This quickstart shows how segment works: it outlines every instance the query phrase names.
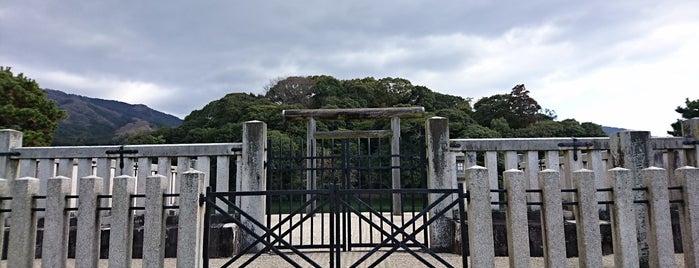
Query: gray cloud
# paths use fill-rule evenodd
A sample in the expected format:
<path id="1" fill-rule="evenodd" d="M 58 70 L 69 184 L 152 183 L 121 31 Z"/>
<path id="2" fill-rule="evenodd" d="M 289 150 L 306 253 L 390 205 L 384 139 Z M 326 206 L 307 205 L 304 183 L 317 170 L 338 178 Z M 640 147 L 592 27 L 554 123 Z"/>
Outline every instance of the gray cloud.
<path id="1" fill-rule="evenodd" d="M 693 75 L 682 75 L 684 69 L 698 69 L 699 55 L 686 48 L 697 46 L 696 28 L 699 24 L 699 5 L 691 1 L 656 2 L 652 1 L 531 1 L 524 2 L 462 1 L 419 2 L 415 1 L 175 1 L 96 1 L 78 2 L 11 0 L 0 6 L 0 65 L 7 65 L 36 79 L 42 86 L 88 96 L 143 103 L 181 117 L 230 92 L 261 93 L 270 80 L 281 76 L 326 74 L 345 79 L 361 77 L 402 77 L 440 92 L 476 98 L 506 92 L 515 84 L 524 83 L 544 106 L 558 111 L 560 115 L 590 120 L 603 124 L 639 124 L 641 129 L 646 123 L 628 119 L 610 120 L 608 116 L 588 117 L 579 111 L 586 108 L 565 101 L 571 97 L 597 99 L 612 91 L 624 95 L 646 85 L 656 87 L 671 79 L 679 87 L 699 82 Z M 671 111 L 647 128 L 658 136 L 674 120 L 673 109 L 687 97 L 697 99 L 696 91 L 674 89 L 667 92 L 671 97 L 658 108 Z M 575 93 L 586 88 L 598 95 Z M 648 73 L 655 68 L 658 77 L 649 77 Z M 631 104 L 629 109 L 642 109 Z"/>

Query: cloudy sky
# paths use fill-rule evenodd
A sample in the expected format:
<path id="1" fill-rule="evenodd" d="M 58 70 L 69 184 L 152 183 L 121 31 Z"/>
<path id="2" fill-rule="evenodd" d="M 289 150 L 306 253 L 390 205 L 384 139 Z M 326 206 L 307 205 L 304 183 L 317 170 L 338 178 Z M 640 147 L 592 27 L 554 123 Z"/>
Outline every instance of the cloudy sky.
<path id="1" fill-rule="evenodd" d="M 554 110 L 561 120 L 568 118 L 611 126 L 648 131 L 662 137 L 679 115 L 673 110 L 687 99 L 699 99 L 699 1 L 480 1 L 371 1 L 365 0 L 347 1 L 74 1 L 5 0 L 0 7 L 0 64 L 35 79 L 43 87 L 91 97 L 141 103 L 181 118 L 230 92 L 249 92 L 261 94 L 272 79 L 288 76 L 326 74 L 340 79 L 401 77 L 438 92 L 477 99 L 495 94 L 507 93 L 515 84 L 524 84 L 543 107 Z"/>

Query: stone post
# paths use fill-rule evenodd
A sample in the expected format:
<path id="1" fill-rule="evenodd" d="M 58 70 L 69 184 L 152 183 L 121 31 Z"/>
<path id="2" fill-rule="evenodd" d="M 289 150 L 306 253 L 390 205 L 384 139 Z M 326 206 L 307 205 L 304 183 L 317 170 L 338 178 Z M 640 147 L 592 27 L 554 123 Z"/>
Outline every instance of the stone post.
<path id="1" fill-rule="evenodd" d="M 164 267 L 164 251 L 166 243 L 166 215 L 163 207 L 165 204 L 163 196 L 167 191 L 168 177 L 161 175 L 154 175 L 146 178 L 146 190 L 143 239 L 143 268 L 157 268 Z"/>
<path id="2" fill-rule="evenodd" d="M 529 267 L 529 261 L 530 257 L 528 220 L 527 213 L 527 204 L 526 184 L 524 172 L 516 169 L 512 169 L 503 172 L 503 181 L 506 191 L 506 198 L 507 204 L 505 213 L 506 213 L 507 238 L 509 262 L 510 266 L 514 268 L 523 267 Z"/>
<path id="3" fill-rule="evenodd" d="M 699 117 L 695 117 L 690 119 L 689 119 L 682 122 L 682 133 L 684 137 L 691 138 L 695 141 L 699 141 Z M 687 157 L 687 161 L 690 165 L 695 167 L 699 167 L 699 144 L 695 144 L 695 148 L 693 153 L 688 153 Z"/>
<path id="4" fill-rule="evenodd" d="M 566 264 L 565 259 L 566 258 L 563 215 L 562 205 L 561 207 L 562 200 L 560 176 L 559 172 L 551 169 L 547 169 L 540 172 L 538 177 L 539 181 L 539 186 L 542 191 L 542 202 L 543 204 L 541 210 L 543 243 L 545 267 L 565 267 Z"/>
<path id="5" fill-rule="evenodd" d="M 621 167 L 630 170 L 633 183 L 633 187 L 641 187 L 642 183 L 641 176 L 641 170 L 652 165 L 653 150 L 650 141 L 651 137 L 649 131 L 623 131 L 611 135 L 609 140 L 610 152 L 613 167 Z M 636 211 L 636 219 L 639 267 L 648 267 L 649 263 L 649 253 L 647 231 L 647 225 L 646 227 L 647 217 L 645 211 L 639 207 Z M 640 190 L 633 193 L 637 201 L 643 199 L 644 194 Z"/>
<path id="6" fill-rule="evenodd" d="M 60 176 L 47 179 L 46 206 L 42 248 L 42 268 L 65 268 L 66 264 L 69 232 L 69 213 L 65 210 L 67 202 L 65 197 L 70 194 L 71 188 L 71 179 L 63 176 Z"/>
<path id="7" fill-rule="evenodd" d="M 40 183 L 39 179 L 27 177 L 23 177 L 15 180 L 11 183 L 13 198 L 11 202 L 11 209 L 10 226 L 7 267 L 33 267 L 33 263 L 35 254 L 35 246 L 37 223 L 36 213 L 32 211 L 36 204 L 33 196 L 39 194 L 39 187 Z"/>
<path id="8" fill-rule="evenodd" d="M 11 150 L 22 146 L 22 141 L 23 133 L 19 131 L 8 129 L 2 129 L 0 132 L 0 153 L 10 153 Z M 6 179 L 10 181 L 14 180 L 17 176 L 19 161 L 15 160 L 12 160 L 10 156 L 6 155 L 0 155 L 0 178 Z"/>
<path id="9" fill-rule="evenodd" d="M 674 266 L 674 247 L 672 239 L 668 239 L 673 237 L 671 226 L 671 218 L 669 201 L 668 180 L 666 171 L 663 168 L 651 167 L 642 170 L 642 178 L 643 186 L 648 188 L 647 201 L 648 199 L 648 220 L 649 266 L 652 267 L 670 267 Z"/>
<path id="10" fill-rule="evenodd" d="M 113 183 L 113 187 L 110 231 L 109 262 L 109 267 L 122 267 L 126 268 L 131 267 L 132 248 L 133 240 L 133 223 L 134 213 L 130 208 L 134 203 L 131 197 L 135 192 L 136 188 L 136 178 L 125 175 L 114 177 Z"/>
<path id="11" fill-rule="evenodd" d="M 77 226 L 77 230 L 81 230 L 76 234 L 75 265 L 76 268 L 85 268 L 98 267 L 98 263 L 100 248 L 100 214 L 97 208 L 100 206 L 100 200 L 96 197 L 103 192 L 103 179 L 96 176 L 88 176 L 80 179 L 78 185 L 78 192 L 79 196 L 78 201 Z"/>
<path id="12" fill-rule="evenodd" d="M 575 195 L 578 205 L 575 210 L 575 217 L 577 225 L 577 237 L 579 256 L 579 267 L 602 267 L 602 256 L 601 241 L 599 221 L 599 209 L 597 197 L 595 173 L 590 170 L 582 169 L 572 173 L 573 187 L 578 190 Z"/>
<path id="13" fill-rule="evenodd" d="M 478 166 L 474 166 L 465 170 L 466 179 L 465 182 L 470 200 L 467 205 L 467 214 L 470 220 L 468 222 L 469 247 L 469 252 L 471 260 L 471 266 L 476 267 L 494 267 L 494 257 L 492 219 L 492 212 L 490 204 L 490 186 L 487 168 Z"/>
<path id="14" fill-rule="evenodd" d="M 433 117 L 427 120 L 426 127 L 427 159 L 428 160 L 427 185 L 428 189 L 450 189 L 452 185 L 450 173 L 449 154 L 449 135 L 448 122 L 447 118 L 441 117 Z M 451 252 L 453 249 L 453 244 L 454 226 L 452 221 L 445 216 L 441 216 L 431 224 L 429 229 L 430 247 L 434 252 Z M 443 210 L 451 200 L 447 199 L 434 207 L 430 212 L 430 215 L 436 215 Z M 428 194 L 428 203 L 431 204 L 439 197 L 439 194 Z"/>
<path id="15" fill-rule="evenodd" d="M 680 206 L 680 218 L 682 238 L 682 246 L 684 254 L 685 267 L 690 268 L 695 268 L 699 267 L 699 169 L 692 167 L 683 167 L 675 170 L 675 176 L 682 187 L 682 200 L 684 201 Z"/>
<path id="16" fill-rule="evenodd" d="M 243 134 L 241 176 L 241 182 L 239 191 L 262 191 L 266 190 L 266 175 L 265 168 L 266 156 L 265 149 L 267 142 L 267 127 L 265 123 L 260 121 L 249 121 L 244 123 L 243 128 Z M 240 201 L 239 208 L 249 214 L 252 219 L 241 217 L 241 223 L 261 237 L 265 232 L 255 225 L 253 220 L 261 223 L 265 221 L 265 209 L 266 199 L 264 195 L 256 195 L 254 196 L 246 196 L 240 197 Z M 241 237 L 241 247 L 245 248 L 254 243 L 256 239 L 252 235 L 246 234 Z M 252 250 L 262 250 L 265 246 L 259 242 Z"/>
<path id="17" fill-rule="evenodd" d="M 630 170 L 622 168 L 615 168 L 607 171 L 607 179 L 612 189 L 612 199 L 614 203 L 611 210 L 610 217 L 612 221 L 612 231 L 614 258 L 614 263 L 616 267 L 627 268 L 639 267 L 636 225 L 636 217 L 634 199 L 634 194 L 632 190 L 634 186 L 634 181 Z"/>
<path id="18" fill-rule="evenodd" d="M 400 163 L 401 165 L 400 156 L 400 119 L 397 115 L 391 119 L 391 128 L 392 132 L 391 141 L 391 155 L 392 153 L 391 161 L 392 185 L 392 189 L 401 189 L 401 176 Z M 402 209 L 401 194 L 393 194 L 392 198 L 393 212 L 394 215 L 402 215 Z"/>
<path id="19" fill-rule="evenodd" d="M 191 169 L 182 175 L 182 180 L 180 185 L 181 189 L 179 200 L 179 220 L 177 238 L 177 268 L 201 267 L 202 261 L 202 257 L 204 224 L 204 214 L 205 210 L 203 205 L 200 201 L 200 196 L 205 193 L 205 173 Z"/>

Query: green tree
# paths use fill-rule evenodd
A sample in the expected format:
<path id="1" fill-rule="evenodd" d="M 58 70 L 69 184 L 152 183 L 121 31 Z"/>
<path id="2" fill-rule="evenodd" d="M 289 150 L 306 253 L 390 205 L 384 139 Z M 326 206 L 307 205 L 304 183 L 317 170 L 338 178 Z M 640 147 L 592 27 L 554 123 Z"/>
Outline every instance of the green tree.
<path id="1" fill-rule="evenodd" d="M 15 76 L 9 67 L 0 67 L 0 105 L 0 129 L 8 128 L 17 130 L 23 132 L 23 146 L 46 146 L 50 144 L 52 139 L 54 130 L 56 129 L 58 120 L 64 119 L 68 116 L 65 111 L 59 109 L 54 102 L 47 99 L 45 93 L 34 80 L 27 78 L 21 73 Z"/>
<path id="2" fill-rule="evenodd" d="M 524 84 L 514 86 L 509 94 L 499 94 L 481 99 L 474 104 L 474 113 L 473 118 L 480 124 L 489 128 L 492 120 L 500 117 L 504 118 L 512 129 L 516 129 L 525 128 L 541 120 L 551 120 L 556 117 L 554 112 L 547 109 L 543 110 L 536 100 L 529 96 L 530 91 L 526 89 Z"/>
<path id="3" fill-rule="evenodd" d="M 669 134 L 673 136 L 682 136 L 682 121 L 690 118 L 699 117 L 699 99 L 690 101 L 688 97 L 685 100 L 685 107 L 678 106 L 675 111 L 680 114 L 682 119 L 677 119 L 676 122 L 671 124 L 672 130 L 667 132 Z"/>

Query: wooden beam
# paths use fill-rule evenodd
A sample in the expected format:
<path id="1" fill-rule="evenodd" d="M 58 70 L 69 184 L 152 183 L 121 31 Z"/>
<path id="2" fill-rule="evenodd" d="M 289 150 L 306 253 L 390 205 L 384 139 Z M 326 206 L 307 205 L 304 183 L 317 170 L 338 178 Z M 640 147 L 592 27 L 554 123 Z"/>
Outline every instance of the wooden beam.
<path id="1" fill-rule="evenodd" d="M 348 120 L 371 119 L 390 119 L 394 117 L 405 118 L 423 118 L 425 114 L 424 107 L 392 107 L 390 108 L 367 108 L 345 109 L 305 109 L 283 110 L 282 114 L 285 120 L 295 121 L 296 120 L 304 120 L 308 118 L 314 118 L 317 120 Z"/>
<path id="2" fill-rule="evenodd" d="M 352 138 L 379 138 L 388 137 L 392 136 L 392 131 L 388 130 L 367 130 L 363 131 L 339 131 L 317 132 L 315 134 L 315 139 L 331 139 Z"/>

